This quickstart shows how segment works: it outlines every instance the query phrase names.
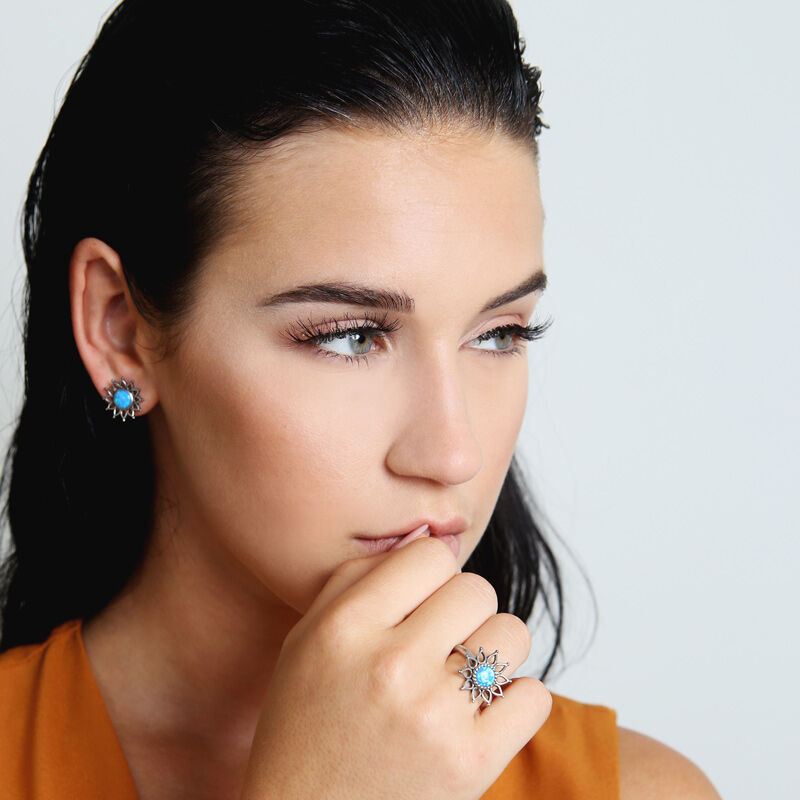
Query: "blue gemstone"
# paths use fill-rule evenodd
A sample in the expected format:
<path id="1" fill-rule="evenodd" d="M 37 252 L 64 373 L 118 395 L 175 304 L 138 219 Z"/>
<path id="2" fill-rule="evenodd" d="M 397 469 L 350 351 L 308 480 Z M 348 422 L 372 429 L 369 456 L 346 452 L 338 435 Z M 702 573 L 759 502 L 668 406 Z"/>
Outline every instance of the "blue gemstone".
<path id="1" fill-rule="evenodd" d="M 130 391 L 119 389 L 114 394 L 113 401 L 117 408 L 126 409 L 130 407 L 133 401 L 133 397 Z"/>
<path id="2" fill-rule="evenodd" d="M 495 673 L 493 668 L 489 666 L 484 666 L 475 671 L 475 681 L 480 687 L 487 688 L 491 686 L 495 683 Z"/>

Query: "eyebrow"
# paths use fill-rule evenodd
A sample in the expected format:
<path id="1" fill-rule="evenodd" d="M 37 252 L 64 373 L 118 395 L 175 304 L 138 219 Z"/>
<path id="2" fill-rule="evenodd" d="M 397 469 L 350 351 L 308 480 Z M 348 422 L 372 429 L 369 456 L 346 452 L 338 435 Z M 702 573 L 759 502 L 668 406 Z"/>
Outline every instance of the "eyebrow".
<path id="1" fill-rule="evenodd" d="M 327 282 L 325 283 L 302 285 L 274 295 L 259 303 L 259 307 L 272 307 L 295 303 L 316 302 L 354 305 L 404 313 L 413 313 L 415 309 L 415 301 L 407 293 L 346 282 Z M 483 313 L 494 309 L 537 291 L 544 291 L 547 284 L 546 274 L 542 271 L 537 271 L 521 283 L 507 291 L 489 300 L 479 313 Z"/>

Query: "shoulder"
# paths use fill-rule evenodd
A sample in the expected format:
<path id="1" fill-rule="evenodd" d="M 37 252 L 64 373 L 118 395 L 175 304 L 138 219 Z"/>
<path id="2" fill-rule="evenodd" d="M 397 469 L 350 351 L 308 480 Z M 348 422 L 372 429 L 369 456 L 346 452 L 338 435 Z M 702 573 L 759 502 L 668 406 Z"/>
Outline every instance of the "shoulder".
<path id="1" fill-rule="evenodd" d="M 618 726 L 620 800 L 707 800 L 722 800 L 708 778 L 698 766 L 677 751 L 657 740 L 638 732 Z"/>
<path id="2" fill-rule="evenodd" d="M 79 625 L 79 620 L 73 620 L 59 625 L 50 633 L 45 641 L 31 644 L 19 645 L 0 653 L 0 721 L 6 722 L 8 718 L 23 719 L 23 709 L 30 709 L 34 698 L 42 696 L 54 683 L 58 683 L 65 654 L 69 654 L 70 641 Z"/>
<path id="3" fill-rule="evenodd" d="M 15 700 L 15 690 L 19 684 L 29 681 L 31 676 L 35 675 L 37 668 L 41 661 L 46 647 L 45 643 L 25 645 L 19 645 L 0 653 L 0 685 L 3 690 L 0 694 L 0 700 L 7 703 Z"/>

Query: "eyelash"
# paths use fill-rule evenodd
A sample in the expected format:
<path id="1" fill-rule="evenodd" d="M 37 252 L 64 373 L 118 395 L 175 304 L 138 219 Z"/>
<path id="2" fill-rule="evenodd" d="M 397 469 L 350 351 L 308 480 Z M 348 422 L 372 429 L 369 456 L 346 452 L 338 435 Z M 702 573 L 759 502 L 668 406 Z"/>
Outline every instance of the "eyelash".
<path id="1" fill-rule="evenodd" d="M 359 364 L 368 362 L 372 354 L 354 355 L 344 355 L 320 348 L 319 344 L 332 341 L 350 334 L 362 334 L 384 338 L 402 326 L 399 320 L 388 322 L 388 313 L 379 318 L 367 311 L 358 316 L 368 322 L 357 327 L 341 327 L 336 320 L 324 319 L 315 325 L 310 320 L 306 323 L 298 319 L 295 323 L 301 332 L 287 331 L 288 338 L 298 344 L 317 347 L 315 355 L 328 358 L 343 359 L 349 363 L 355 362 Z M 510 333 L 519 339 L 525 341 L 531 341 L 541 338 L 553 322 L 552 316 L 543 323 L 530 326 L 511 324 L 497 327 L 478 336 L 474 341 L 487 341 L 493 338 Z M 523 346 L 518 343 L 507 350 L 493 351 L 484 351 L 496 356 L 519 355 L 523 350 Z M 320 330 L 322 326 L 332 326 L 324 331 Z M 349 315 L 345 314 L 347 320 L 354 320 Z"/>

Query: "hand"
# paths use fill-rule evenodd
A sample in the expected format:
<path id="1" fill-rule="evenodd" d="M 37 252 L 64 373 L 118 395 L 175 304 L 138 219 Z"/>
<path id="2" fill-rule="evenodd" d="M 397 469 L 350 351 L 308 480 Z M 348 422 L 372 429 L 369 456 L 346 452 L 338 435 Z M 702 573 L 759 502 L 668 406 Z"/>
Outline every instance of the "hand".
<path id="1" fill-rule="evenodd" d="M 523 620 L 511 614 L 497 614 L 497 597 L 490 583 L 475 573 L 461 573 L 450 547 L 435 538 L 422 538 L 401 549 L 346 561 L 337 567 L 305 615 L 287 635 L 276 662 L 253 742 L 242 800 L 271 800 L 275 798 L 343 800 L 414 800 L 477 800 L 548 718 L 553 700 L 541 681 L 521 676 L 503 687 L 504 696 L 488 706 L 471 702 L 470 692 L 460 690 L 465 657 L 450 650 L 459 642 L 472 651 L 498 649 L 500 660 L 511 662 L 504 675 L 525 660 L 530 648 L 530 634 Z"/>

